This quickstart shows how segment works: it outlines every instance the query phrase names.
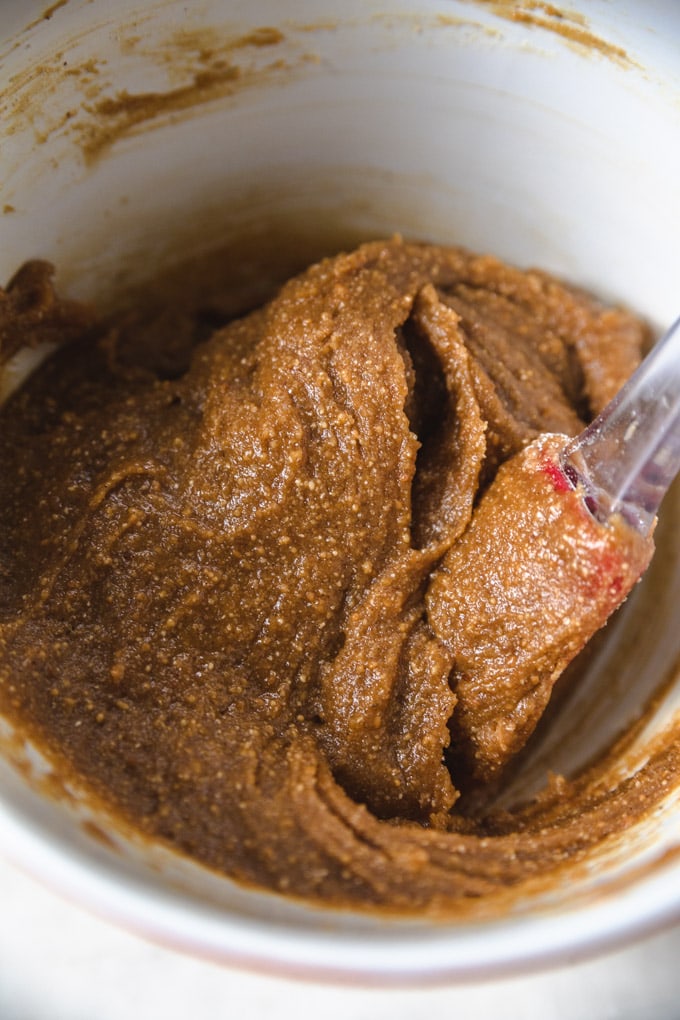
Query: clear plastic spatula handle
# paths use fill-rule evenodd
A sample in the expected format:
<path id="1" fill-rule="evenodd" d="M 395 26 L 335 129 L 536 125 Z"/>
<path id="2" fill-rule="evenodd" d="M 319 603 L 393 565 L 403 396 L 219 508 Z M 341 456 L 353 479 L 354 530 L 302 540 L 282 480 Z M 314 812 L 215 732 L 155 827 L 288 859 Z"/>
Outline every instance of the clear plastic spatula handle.
<path id="1" fill-rule="evenodd" d="M 597 518 L 603 521 L 617 512 L 638 532 L 645 535 L 650 531 L 663 496 L 680 469 L 680 319 L 678 319 L 616 396 L 588 427 L 565 447 L 562 457 L 562 469 L 572 484 L 581 484 L 585 491 L 586 504 Z"/>

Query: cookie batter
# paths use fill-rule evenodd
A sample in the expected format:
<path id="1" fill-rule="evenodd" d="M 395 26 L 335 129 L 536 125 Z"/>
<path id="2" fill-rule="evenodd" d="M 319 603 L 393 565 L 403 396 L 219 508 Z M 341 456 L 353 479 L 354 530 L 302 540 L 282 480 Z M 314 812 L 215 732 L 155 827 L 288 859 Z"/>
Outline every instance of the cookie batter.
<path id="1" fill-rule="evenodd" d="M 552 468 L 564 437 L 580 432 L 634 370 L 650 337 L 641 322 L 537 271 L 521 272 L 487 256 L 397 240 L 371 243 L 310 267 L 261 308 L 207 335 L 205 322 L 136 333 L 129 319 L 103 325 L 83 307 L 57 299 L 45 263 L 29 263 L 0 296 L 0 358 L 42 340 L 58 340 L 60 348 L 0 411 L 0 705 L 86 786 L 138 829 L 241 881 L 312 900 L 363 907 L 454 912 L 462 902 L 547 872 L 638 818 L 674 779 L 676 751 L 667 748 L 635 778 L 610 791 L 559 782 L 525 811 L 476 819 L 458 809 L 459 792 L 499 779 L 537 725 L 557 676 L 589 636 L 583 608 L 594 605 L 598 626 L 631 587 L 650 558 L 652 547 L 624 535 L 597 537 L 598 569 L 586 556 L 572 585 L 558 586 L 550 603 L 530 602 L 541 572 L 560 572 L 575 550 L 565 538 L 575 517 L 560 518 L 562 496 Z M 535 535 L 517 512 L 538 484 L 553 530 Z"/>

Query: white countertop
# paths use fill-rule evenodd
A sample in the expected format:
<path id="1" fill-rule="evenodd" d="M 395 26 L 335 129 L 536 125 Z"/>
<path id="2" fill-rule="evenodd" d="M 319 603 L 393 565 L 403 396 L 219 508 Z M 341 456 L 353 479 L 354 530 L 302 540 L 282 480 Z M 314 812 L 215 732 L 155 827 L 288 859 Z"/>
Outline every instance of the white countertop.
<path id="1" fill-rule="evenodd" d="M 383 990 L 317 985 L 239 971 L 200 961 L 151 944 L 108 924 L 71 905 L 0 860 L 0 1020 L 217 1020 L 236 1017 L 248 1020 L 270 1017 L 301 1020 L 318 1015 L 324 1020 L 394 1020 L 438 1014 L 445 1018 L 523 1020 L 678 1020 L 680 1016 L 680 927 L 627 949 L 585 964 L 567 966 L 537 975 L 481 984 L 407 990 Z"/>

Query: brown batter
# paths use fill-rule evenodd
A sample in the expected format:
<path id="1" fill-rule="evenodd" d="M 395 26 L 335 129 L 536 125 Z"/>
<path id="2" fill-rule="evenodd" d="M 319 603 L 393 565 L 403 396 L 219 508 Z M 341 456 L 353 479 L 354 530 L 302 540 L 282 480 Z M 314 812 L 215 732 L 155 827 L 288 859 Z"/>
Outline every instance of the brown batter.
<path id="1" fill-rule="evenodd" d="M 456 810 L 458 791 L 500 775 L 535 727 L 558 674 L 634 583 L 651 556 L 651 544 L 585 520 L 578 492 L 565 497 L 552 469 L 563 439 L 541 433 L 574 434 L 610 399 L 638 362 L 648 334 L 634 316 L 602 306 L 541 272 L 518 272 L 489 257 L 394 240 L 324 261 L 289 282 L 269 304 L 205 337 L 206 321 L 184 324 L 179 336 L 129 325 L 97 326 L 84 309 L 56 299 L 44 263 L 27 265 L 0 296 L 0 359 L 40 339 L 69 340 L 0 411 L 0 704 L 129 822 L 238 879 L 308 898 L 361 906 L 454 910 L 460 902 L 548 870 L 631 823 L 674 781 L 672 749 L 614 790 L 559 782 L 525 811 L 478 820 Z M 522 510 L 532 499 L 545 506 L 547 525 L 537 531 Z M 534 597 L 555 577 L 554 598 Z"/>

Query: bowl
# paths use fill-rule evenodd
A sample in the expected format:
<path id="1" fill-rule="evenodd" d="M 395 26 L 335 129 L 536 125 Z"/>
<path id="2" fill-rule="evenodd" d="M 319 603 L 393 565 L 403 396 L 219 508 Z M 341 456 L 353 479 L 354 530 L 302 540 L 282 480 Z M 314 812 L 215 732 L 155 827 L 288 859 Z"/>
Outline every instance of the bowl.
<path id="1" fill-rule="evenodd" d="M 312 259 L 362 238 L 399 234 L 494 253 L 516 265 L 539 265 L 603 297 L 632 307 L 659 329 L 677 316 L 677 255 L 680 232 L 680 7 L 639 2 L 550 4 L 444 0 L 350 0 L 342 5 L 325 0 L 207 0 L 203 3 L 64 0 L 51 6 L 9 0 L 0 8 L 0 278 L 5 282 L 24 260 L 39 256 L 55 263 L 60 291 L 107 309 L 158 275 L 222 247 L 247 253 L 236 265 L 235 289 L 258 289 Z M 548 885 L 538 885 L 502 911 L 442 920 L 390 917 L 312 906 L 239 885 L 123 828 L 66 780 L 8 719 L 0 721 L 0 849 L 7 858 L 94 911 L 150 937 L 200 956 L 292 975 L 372 983 L 465 980 L 511 973 L 593 954 L 680 919 L 680 783 L 643 819 Z M 572 775 L 608 747 L 624 728 L 641 719 L 619 768 L 630 772 L 676 719 L 680 705 L 680 640 L 674 610 L 680 596 L 677 495 L 668 496 L 659 529 L 661 553 L 594 653 L 579 687 L 533 742 L 514 792 L 538 789 L 548 767 Z"/>

